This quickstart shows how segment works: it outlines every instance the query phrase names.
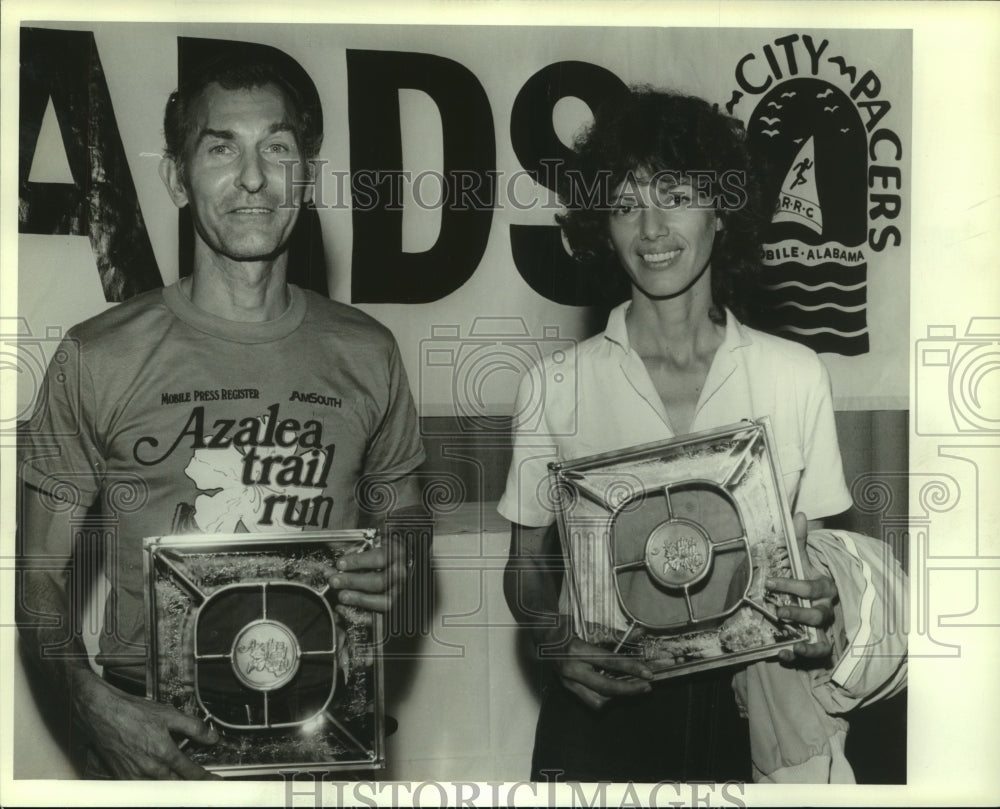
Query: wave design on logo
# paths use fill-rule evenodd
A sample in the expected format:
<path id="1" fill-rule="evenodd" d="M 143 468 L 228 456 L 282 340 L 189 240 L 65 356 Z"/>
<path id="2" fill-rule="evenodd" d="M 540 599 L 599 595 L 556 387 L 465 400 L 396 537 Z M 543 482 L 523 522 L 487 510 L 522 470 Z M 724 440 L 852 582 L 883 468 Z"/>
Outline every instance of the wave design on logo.
<path id="1" fill-rule="evenodd" d="M 866 314 L 865 310 L 846 312 L 839 310 L 823 310 L 819 312 L 793 310 L 782 312 L 781 325 L 787 325 L 795 328 L 799 334 L 807 334 L 809 328 L 816 327 L 822 330 L 833 330 L 845 334 L 862 332 L 866 327 Z"/>
<path id="2" fill-rule="evenodd" d="M 852 306 L 844 306 L 829 302 L 815 305 L 809 305 L 800 303 L 796 301 L 785 301 L 777 304 L 776 308 L 780 308 L 791 307 L 810 312 L 814 312 L 826 309 L 833 309 L 847 313 L 861 312 L 866 310 L 867 306 L 863 304 Z"/>
<path id="3" fill-rule="evenodd" d="M 774 332 L 796 341 L 804 343 L 818 353 L 834 353 L 846 356 L 857 356 L 868 352 L 869 334 L 867 326 L 863 321 L 854 324 L 856 328 L 850 328 L 845 322 L 834 325 L 816 325 L 817 319 L 814 315 L 809 321 L 812 325 L 808 326 L 785 323 L 775 326 Z"/>
<path id="4" fill-rule="evenodd" d="M 869 351 L 867 284 L 864 280 L 864 268 L 847 268 L 840 266 L 804 267 L 791 264 L 778 268 L 768 268 L 768 279 L 776 282 L 764 285 L 761 300 L 771 313 L 767 329 L 793 340 L 804 343 L 819 353 L 836 353 L 847 356 L 856 356 Z M 789 274 L 798 276 L 797 280 L 786 280 Z M 811 276 L 815 281 L 799 279 Z"/>
<path id="5" fill-rule="evenodd" d="M 774 330 L 786 338 L 805 343 L 819 354 L 828 353 L 846 356 L 857 356 L 867 353 L 868 337 L 867 329 L 861 329 L 855 332 L 842 332 L 832 329 L 815 328 L 811 333 L 804 333 L 798 328 L 786 325 L 778 327 Z"/>
<path id="6" fill-rule="evenodd" d="M 867 329 L 862 329 L 852 332 L 843 332 L 833 328 L 823 327 L 804 328 L 787 325 L 780 327 L 781 330 L 797 334 L 809 336 L 823 334 L 829 334 L 847 338 L 862 336 L 867 333 Z"/>
<path id="7" fill-rule="evenodd" d="M 864 281 L 854 284 L 847 285 L 829 281 L 818 284 L 809 284 L 799 281 L 786 281 L 780 283 L 768 285 L 765 288 L 769 290 L 780 290 L 790 288 L 796 288 L 809 291 L 816 291 L 830 289 L 834 289 L 845 292 L 864 290 L 867 286 Z"/>

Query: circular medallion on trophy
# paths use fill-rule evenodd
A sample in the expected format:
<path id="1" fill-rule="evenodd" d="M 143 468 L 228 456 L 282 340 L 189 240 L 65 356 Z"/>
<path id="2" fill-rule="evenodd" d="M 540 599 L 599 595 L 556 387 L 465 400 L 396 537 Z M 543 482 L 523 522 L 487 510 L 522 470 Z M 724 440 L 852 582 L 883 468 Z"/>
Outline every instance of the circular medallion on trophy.
<path id="1" fill-rule="evenodd" d="M 289 682 L 299 670 L 300 650 L 297 639 L 290 629 L 282 623 L 271 620 L 258 620 L 248 624 L 236 635 L 232 651 L 232 668 L 238 679 L 249 688 L 260 691 L 269 691 L 279 688 Z"/>
<path id="2" fill-rule="evenodd" d="M 650 534 L 646 544 L 645 561 L 649 573 L 662 584 L 669 587 L 677 587 L 693 583 L 703 576 L 708 569 L 711 556 L 710 541 L 704 530 L 694 523 L 683 520 L 670 520 L 660 523 Z"/>

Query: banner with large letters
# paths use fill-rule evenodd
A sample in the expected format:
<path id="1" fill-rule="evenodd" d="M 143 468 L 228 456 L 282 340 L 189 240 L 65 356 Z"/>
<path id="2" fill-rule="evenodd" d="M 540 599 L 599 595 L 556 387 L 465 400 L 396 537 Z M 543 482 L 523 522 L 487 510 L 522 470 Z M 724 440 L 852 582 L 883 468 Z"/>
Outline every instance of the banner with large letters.
<path id="1" fill-rule="evenodd" d="M 309 75 L 321 104 L 325 129 L 313 207 L 301 219 L 292 253 L 291 280 L 365 309 L 395 332 L 422 415 L 501 415 L 511 409 L 515 378 L 533 357 L 591 335 L 604 325 L 594 288 L 567 254 L 553 216 L 559 212 L 554 179 L 574 137 L 600 102 L 635 82 L 698 95 L 745 122 L 750 142 L 769 167 L 767 192 L 776 209 L 764 243 L 761 297 L 769 330 L 814 347 L 830 369 L 838 409 L 906 408 L 908 393 L 909 188 L 912 54 L 909 30 L 825 30 L 102 23 L 31 24 L 21 28 L 18 256 L 20 335 L 44 347 L 67 327 L 139 292 L 169 283 L 189 270 L 190 224 L 172 205 L 158 177 L 164 102 L 185 70 L 235 42 L 275 48 Z"/>

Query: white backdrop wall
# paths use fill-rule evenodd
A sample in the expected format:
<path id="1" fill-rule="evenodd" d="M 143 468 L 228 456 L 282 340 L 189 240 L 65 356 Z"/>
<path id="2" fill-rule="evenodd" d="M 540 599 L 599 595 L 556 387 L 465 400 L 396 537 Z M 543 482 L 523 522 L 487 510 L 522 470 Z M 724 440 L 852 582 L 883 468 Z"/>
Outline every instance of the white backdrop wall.
<path id="1" fill-rule="evenodd" d="M 800 334 L 832 331 L 819 324 L 825 311 L 861 320 L 868 350 L 852 355 L 821 353 L 832 374 L 837 409 L 906 408 L 908 391 L 909 189 L 911 78 L 911 32 L 885 30 L 590 28 L 108 23 L 39 23 L 40 28 L 91 33 L 127 166 L 160 281 L 168 285 L 178 276 L 178 215 L 158 179 L 164 101 L 177 84 L 179 43 L 183 38 L 236 40 L 271 45 L 295 59 L 312 77 L 323 105 L 326 136 L 319 158 L 326 162 L 325 208 L 318 210 L 329 295 L 358 305 L 390 327 L 398 339 L 422 416 L 452 415 L 456 397 L 483 397 L 472 405 L 483 413 L 500 414 L 509 410 L 518 363 L 495 363 L 488 374 L 474 363 L 458 369 L 463 352 L 512 341 L 511 328 L 541 340 L 524 355 L 591 334 L 596 326 L 584 307 L 553 302 L 530 287 L 519 272 L 512 249 L 512 226 L 551 226 L 558 207 L 553 193 L 525 173 L 512 139 L 511 113 L 532 77 L 558 63 L 584 63 L 629 83 L 645 83 L 702 96 L 740 116 L 766 145 L 776 136 L 763 132 L 780 114 L 764 102 L 782 97 L 783 88 L 825 88 L 841 102 L 830 118 L 813 120 L 800 110 L 796 127 L 809 129 L 817 178 L 850 173 L 863 179 L 841 197 L 820 182 L 813 192 L 824 202 L 828 223 L 836 217 L 829 200 L 845 201 L 861 241 L 822 232 L 773 244 L 770 263 L 781 264 L 794 243 L 853 247 L 852 254 L 826 252 L 826 288 L 849 287 L 862 296 L 844 306 L 835 295 L 820 305 L 788 304 L 798 312 Z M 351 119 L 349 102 L 366 94 L 366 75 L 357 68 L 362 51 L 372 64 L 424 54 L 446 60 L 443 70 L 467 82 L 447 80 L 433 92 L 399 86 L 397 132 L 404 171 L 441 172 L 455 143 L 484 133 L 463 131 L 446 107 L 467 104 L 446 94 L 476 88 L 467 109 L 487 103 L 499 183 L 481 257 L 472 254 L 469 279 L 436 299 L 417 303 L 358 301 L 358 287 L 381 287 L 366 256 L 385 249 L 367 232 L 368 245 L 358 243 L 349 197 L 330 185 L 331 171 L 351 168 L 351 139 L 365 137 L 365 122 Z M 20 331 L 43 339 L 112 305 L 100 282 L 94 236 L 30 232 L 22 226 L 18 241 Z M 35 145 L 21 143 L 22 181 L 82 187 L 86 180 L 73 171 L 65 111 L 48 99 Z M 442 207 L 418 205 L 404 193 L 400 232 L 385 236 L 398 240 L 407 261 L 431 250 L 442 233 Z M 551 131 L 565 144 L 591 116 L 587 104 L 567 93 L 536 123 L 539 142 Z M 832 133 L 851 128 L 833 117 L 849 113 L 857 157 L 851 166 L 831 142 Z M 386 267 L 385 296 L 406 301 Z M 807 283 L 817 261 L 804 259 L 793 268 Z M 475 329 L 508 335 L 480 343 L 468 340 Z M 421 269 L 427 276 L 454 271 L 445 262 Z M 18 408 L 28 408 L 33 385 L 23 385 Z M 436 188 L 430 178 L 417 191 L 433 201 Z M 409 76 L 417 87 L 429 78 Z M 441 365 L 427 358 L 452 356 Z"/>

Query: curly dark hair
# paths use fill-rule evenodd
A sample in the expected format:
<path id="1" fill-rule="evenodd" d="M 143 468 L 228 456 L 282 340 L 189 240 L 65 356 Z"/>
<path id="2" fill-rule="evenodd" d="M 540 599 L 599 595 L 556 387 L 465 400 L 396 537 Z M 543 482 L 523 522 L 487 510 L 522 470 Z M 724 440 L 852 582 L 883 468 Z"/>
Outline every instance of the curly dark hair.
<path id="1" fill-rule="evenodd" d="M 724 224 L 714 241 L 712 256 L 712 281 L 713 319 L 721 319 L 724 305 L 744 316 L 743 290 L 759 269 L 761 233 L 765 222 L 761 179 L 747 148 L 743 123 L 718 111 L 703 99 L 637 86 L 597 108 L 593 124 L 576 139 L 572 156 L 560 178 L 558 191 L 567 213 L 557 216 L 575 259 L 615 268 L 617 274 L 624 275 L 608 241 L 608 221 L 614 202 L 612 194 L 625 178 L 666 172 L 682 178 L 693 172 L 704 172 L 711 182 L 705 186 L 711 198 L 719 201 L 716 213 Z"/>
<path id="2" fill-rule="evenodd" d="M 191 111 L 203 91 L 214 82 L 228 90 L 259 88 L 270 83 L 276 85 L 284 95 L 297 144 L 304 159 L 316 158 L 323 140 L 322 110 L 317 92 L 310 78 L 300 66 L 280 51 L 262 46 L 232 43 L 224 52 L 196 66 L 168 98 L 164 115 L 165 155 L 175 160 L 184 173 L 184 150 L 192 129 Z"/>

